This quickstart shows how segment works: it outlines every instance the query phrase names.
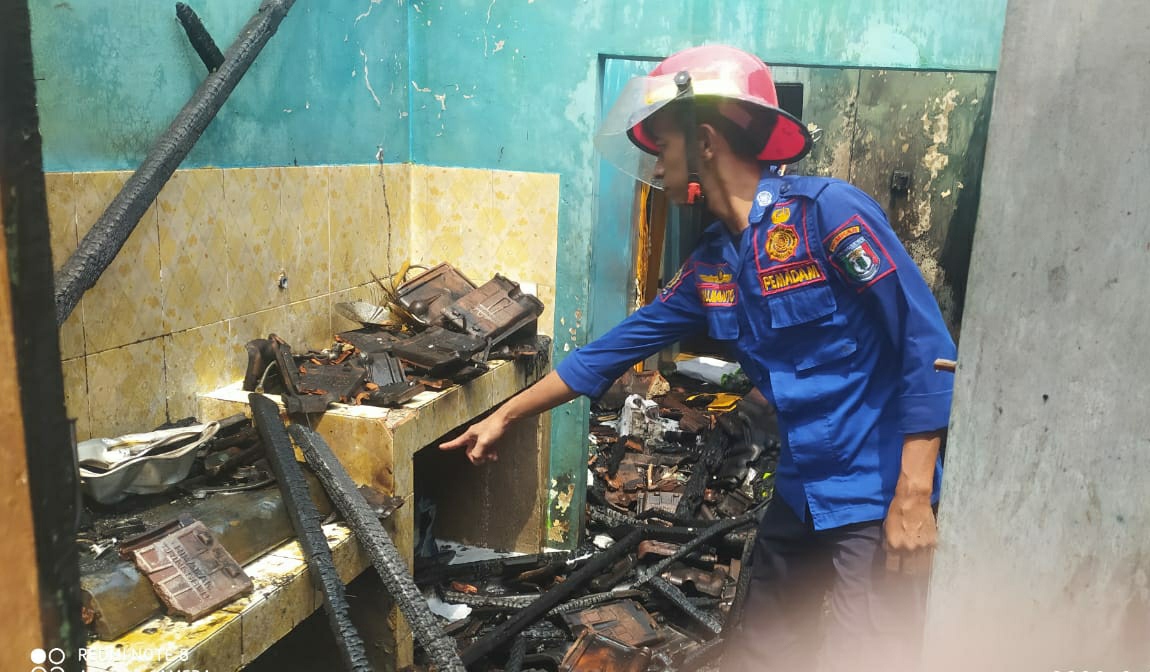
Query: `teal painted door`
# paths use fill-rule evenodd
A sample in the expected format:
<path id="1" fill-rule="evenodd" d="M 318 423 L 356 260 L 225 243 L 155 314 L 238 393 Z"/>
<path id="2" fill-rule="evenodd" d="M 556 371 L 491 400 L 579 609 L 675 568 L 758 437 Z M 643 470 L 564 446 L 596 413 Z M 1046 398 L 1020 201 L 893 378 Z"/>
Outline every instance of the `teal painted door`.
<path id="1" fill-rule="evenodd" d="M 636 296 L 635 268 L 636 234 L 633 224 L 636 180 L 616 168 L 611 164 L 599 158 L 595 223 L 591 239 L 591 266 L 590 270 L 588 340 L 598 338 L 630 313 Z M 600 115 L 601 121 L 630 78 L 646 74 L 656 64 L 654 60 L 606 57 L 601 60 Z"/>

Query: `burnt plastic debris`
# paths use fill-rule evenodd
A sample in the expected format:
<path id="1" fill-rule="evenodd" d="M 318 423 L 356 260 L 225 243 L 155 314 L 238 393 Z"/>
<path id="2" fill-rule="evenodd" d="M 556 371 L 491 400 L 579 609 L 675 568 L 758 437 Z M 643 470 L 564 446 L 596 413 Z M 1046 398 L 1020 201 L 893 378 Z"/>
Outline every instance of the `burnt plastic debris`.
<path id="1" fill-rule="evenodd" d="M 247 344 L 249 363 L 243 386 L 244 391 L 262 391 L 281 395 L 288 413 L 320 413 L 333 401 L 348 404 L 368 403 L 381 406 L 393 406 L 405 403 L 424 389 L 417 381 L 409 380 L 399 359 L 393 353 L 379 350 L 367 354 L 349 342 L 339 341 L 329 350 L 295 355 L 290 345 L 273 333 L 266 339 L 256 339 Z"/>
<path id="2" fill-rule="evenodd" d="M 535 321 L 543 310 L 543 304 L 536 297 L 522 292 L 519 285 L 496 273 L 494 278 L 461 298 L 446 309 L 444 325 L 463 333 L 481 338 L 493 345 L 500 342 L 521 328 Z"/>
<path id="3" fill-rule="evenodd" d="M 538 316 L 543 312 L 543 303 L 500 274 L 478 288 L 450 264 L 442 264 L 404 283 L 393 292 L 380 282 L 389 298 L 386 306 L 372 306 L 367 317 L 363 302 L 340 303 L 340 314 L 364 326 L 337 333 L 330 348 L 296 353 L 286 341 L 275 334 L 249 341 L 243 389 L 281 395 L 288 413 L 320 413 L 331 403 L 401 406 L 426 389 L 441 390 L 452 384 L 462 383 L 488 370 L 486 362 L 495 359 L 529 359 L 536 366 L 548 365 L 552 340 L 536 333 Z"/>
<path id="4" fill-rule="evenodd" d="M 476 285 L 450 264 L 443 263 L 400 285 L 396 291 L 400 303 L 424 326 L 438 324 L 446 310 L 457 301 L 476 289 Z"/>
<path id="5" fill-rule="evenodd" d="M 633 600 L 619 600 L 606 605 L 589 608 L 578 612 L 564 614 L 563 619 L 573 635 L 578 636 L 587 631 L 592 631 L 634 648 L 657 643 L 662 637 L 658 631 L 656 621 L 640 604 Z"/>
<path id="6" fill-rule="evenodd" d="M 598 672 L 604 670 L 615 672 L 642 672 L 646 670 L 651 658 L 650 651 L 626 645 L 593 631 L 583 633 L 562 661 L 559 667 L 560 672 Z"/>
<path id="7" fill-rule="evenodd" d="M 145 541 L 121 551 L 132 559 L 141 572 L 150 580 L 156 593 L 170 614 L 194 620 L 252 591 L 253 584 L 242 568 L 202 522 L 183 517 L 179 521 L 165 528 Z"/>
<path id="8" fill-rule="evenodd" d="M 410 362 L 426 370 L 430 376 L 437 377 L 448 376 L 460 370 L 474 357 L 487 349 L 488 343 L 482 338 L 466 334 L 453 332 L 441 327 L 433 326 L 413 337 L 396 341 L 389 350 L 402 359 Z"/>
<path id="9" fill-rule="evenodd" d="M 274 333 L 263 339 L 257 339 L 247 343 L 248 364 L 243 386 L 244 391 L 258 391 L 280 394 L 288 413 L 310 413 L 321 412 L 331 403 L 337 401 L 348 403 L 359 393 L 366 390 L 369 380 L 371 361 L 357 352 L 353 346 L 323 353 L 309 353 L 297 357 L 288 343 Z"/>

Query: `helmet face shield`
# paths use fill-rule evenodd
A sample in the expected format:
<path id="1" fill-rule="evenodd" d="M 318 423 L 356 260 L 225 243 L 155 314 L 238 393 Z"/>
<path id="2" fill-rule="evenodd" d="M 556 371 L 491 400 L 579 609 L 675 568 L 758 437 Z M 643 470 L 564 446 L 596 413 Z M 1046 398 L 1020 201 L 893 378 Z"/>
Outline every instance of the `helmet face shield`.
<path id="1" fill-rule="evenodd" d="M 719 113 L 745 131 L 752 133 L 758 152 L 757 159 L 762 162 L 785 164 L 798 161 L 809 152 L 812 142 L 807 128 L 797 119 L 779 108 L 770 69 L 754 56 L 732 48 L 716 45 L 689 49 L 664 60 L 648 75 L 633 78 L 627 83 L 603 121 L 595 137 L 595 145 L 605 159 L 630 176 L 659 188 L 661 184 L 653 176 L 659 150 L 644 123 L 666 106 L 686 96 L 680 93 L 675 77 L 681 71 L 689 72 L 691 80 L 690 94 L 698 100 L 718 101 Z M 763 113 L 771 115 L 765 123 L 750 124 L 752 117 L 762 120 Z M 731 106 L 724 101 L 737 102 Z"/>
<path id="2" fill-rule="evenodd" d="M 594 139 L 595 146 L 606 160 L 625 173 L 656 188 L 662 188 L 661 181 L 654 177 L 654 170 L 659 150 L 643 125 L 654 114 L 680 98 L 674 74 L 635 77 L 628 81 L 604 120 Z M 692 75 L 692 91 L 695 96 L 706 96 L 746 100 L 753 103 L 759 102 L 741 94 L 736 83 L 727 78 L 720 72 L 694 71 Z"/>
<path id="3" fill-rule="evenodd" d="M 629 80 L 604 119 L 594 139 L 594 145 L 604 159 L 629 176 L 658 188 L 662 188 L 661 182 L 653 177 L 658 150 L 653 146 L 641 148 L 632 137 L 632 128 L 642 128 L 642 123 L 675 99 L 676 91 L 672 76 L 655 77 L 641 76 Z M 662 84 L 669 84 L 671 88 L 667 90 Z"/>

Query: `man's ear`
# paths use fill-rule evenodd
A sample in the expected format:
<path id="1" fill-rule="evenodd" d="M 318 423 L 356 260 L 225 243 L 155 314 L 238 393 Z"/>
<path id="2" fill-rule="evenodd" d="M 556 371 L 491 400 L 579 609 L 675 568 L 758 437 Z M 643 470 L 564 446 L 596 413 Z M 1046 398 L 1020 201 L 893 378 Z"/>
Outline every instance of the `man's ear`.
<path id="1" fill-rule="evenodd" d="M 712 160 L 719 143 L 723 140 L 721 136 L 711 124 L 707 123 L 699 124 L 698 131 L 698 137 L 700 157 L 704 160 Z"/>

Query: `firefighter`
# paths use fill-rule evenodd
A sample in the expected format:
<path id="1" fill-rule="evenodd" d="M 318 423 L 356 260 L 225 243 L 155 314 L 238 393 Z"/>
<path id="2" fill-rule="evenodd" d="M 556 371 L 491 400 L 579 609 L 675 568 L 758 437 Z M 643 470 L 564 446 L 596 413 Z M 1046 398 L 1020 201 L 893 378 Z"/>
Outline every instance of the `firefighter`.
<path id="1" fill-rule="evenodd" d="M 955 347 L 928 286 L 875 201 L 853 186 L 835 179 L 779 174 L 778 167 L 798 161 L 811 150 L 811 135 L 800 121 L 778 107 L 771 71 L 757 56 L 715 44 L 678 52 L 626 86 L 595 137 L 601 154 L 631 175 L 665 189 L 669 198 L 711 219 L 701 241 L 657 298 L 598 339 L 565 358 L 551 374 L 441 448 L 463 449 L 474 464 L 498 459 L 493 446 L 511 421 L 544 411 L 581 395 L 599 397 L 626 368 L 690 333 L 704 331 L 713 339 L 729 343 L 748 377 L 777 410 L 783 440 L 772 499 L 760 519 L 741 630 L 725 648 L 723 670 L 900 670 L 916 668 L 925 598 L 925 563 L 936 540 L 935 513 L 941 470 L 939 452 L 952 398 L 952 376 L 934 372 L 935 358 L 955 358 Z"/>

